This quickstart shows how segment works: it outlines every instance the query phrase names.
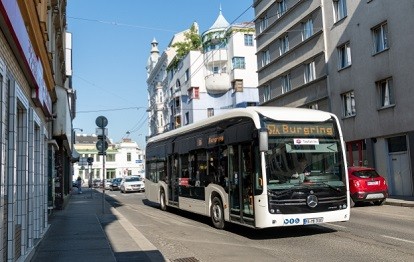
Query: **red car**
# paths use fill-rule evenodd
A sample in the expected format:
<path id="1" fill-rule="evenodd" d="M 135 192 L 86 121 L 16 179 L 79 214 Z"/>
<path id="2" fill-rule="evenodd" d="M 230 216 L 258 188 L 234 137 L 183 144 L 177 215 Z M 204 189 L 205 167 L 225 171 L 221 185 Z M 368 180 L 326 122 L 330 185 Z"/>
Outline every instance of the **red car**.
<path id="1" fill-rule="evenodd" d="M 356 203 L 361 202 L 372 202 L 376 205 L 382 205 L 388 196 L 388 188 L 386 180 L 376 172 L 375 168 L 365 167 L 348 167 L 349 183 L 350 188 L 351 204 L 352 208 Z"/>

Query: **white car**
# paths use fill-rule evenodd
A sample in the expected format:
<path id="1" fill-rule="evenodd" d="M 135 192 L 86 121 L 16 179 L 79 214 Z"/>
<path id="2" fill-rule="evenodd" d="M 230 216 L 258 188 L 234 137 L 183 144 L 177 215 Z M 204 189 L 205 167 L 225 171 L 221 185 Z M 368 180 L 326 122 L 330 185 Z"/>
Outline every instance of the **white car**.
<path id="1" fill-rule="evenodd" d="M 120 190 L 122 193 L 131 192 L 141 192 L 145 191 L 145 184 L 140 176 L 127 176 L 123 178 L 120 185 Z"/>

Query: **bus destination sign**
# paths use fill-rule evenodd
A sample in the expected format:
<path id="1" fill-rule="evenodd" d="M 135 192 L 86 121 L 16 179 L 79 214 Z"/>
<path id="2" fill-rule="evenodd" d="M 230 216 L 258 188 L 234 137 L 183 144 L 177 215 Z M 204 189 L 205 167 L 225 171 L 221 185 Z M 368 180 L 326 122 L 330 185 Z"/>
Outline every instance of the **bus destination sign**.
<path id="1" fill-rule="evenodd" d="M 282 123 L 269 123 L 267 126 L 269 136 L 296 136 L 300 137 L 329 136 L 334 136 L 334 127 L 332 123 L 308 124 L 283 123 Z"/>

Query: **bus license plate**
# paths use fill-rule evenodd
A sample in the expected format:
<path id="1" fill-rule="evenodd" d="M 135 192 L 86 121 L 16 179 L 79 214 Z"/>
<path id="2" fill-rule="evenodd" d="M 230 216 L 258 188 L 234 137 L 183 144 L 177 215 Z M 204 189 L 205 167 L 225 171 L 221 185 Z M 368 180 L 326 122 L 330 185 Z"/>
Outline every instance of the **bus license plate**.
<path id="1" fill-rule="evenodd" d="M 323 217 L 319 217 L 317 218 L 305 218 L 303 221 L 304 225 L 313 224 L 323 223 Z"/>

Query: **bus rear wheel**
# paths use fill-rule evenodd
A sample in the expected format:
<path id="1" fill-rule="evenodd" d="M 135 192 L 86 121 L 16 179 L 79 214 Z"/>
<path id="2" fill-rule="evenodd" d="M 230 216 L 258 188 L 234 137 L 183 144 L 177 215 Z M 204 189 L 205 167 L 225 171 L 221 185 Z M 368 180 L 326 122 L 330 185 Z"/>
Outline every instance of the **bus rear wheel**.
<path id="1" fill-rule="evenodd" d="M 160 196 L 160 209 L 164 211 L 168 210 L 167 209 L 166 200 L 165 192 L 163 191 L 161 191 Z"/>
<path id="2" fill-rule="evenodd" d="M 220 198 L 218 197 L 214 197 L 212 203 L 210 212 L 213 225 L 218 229 L 223 229 L 225 224 L 224 217 L 224 212 L 222 202 Z"/>

